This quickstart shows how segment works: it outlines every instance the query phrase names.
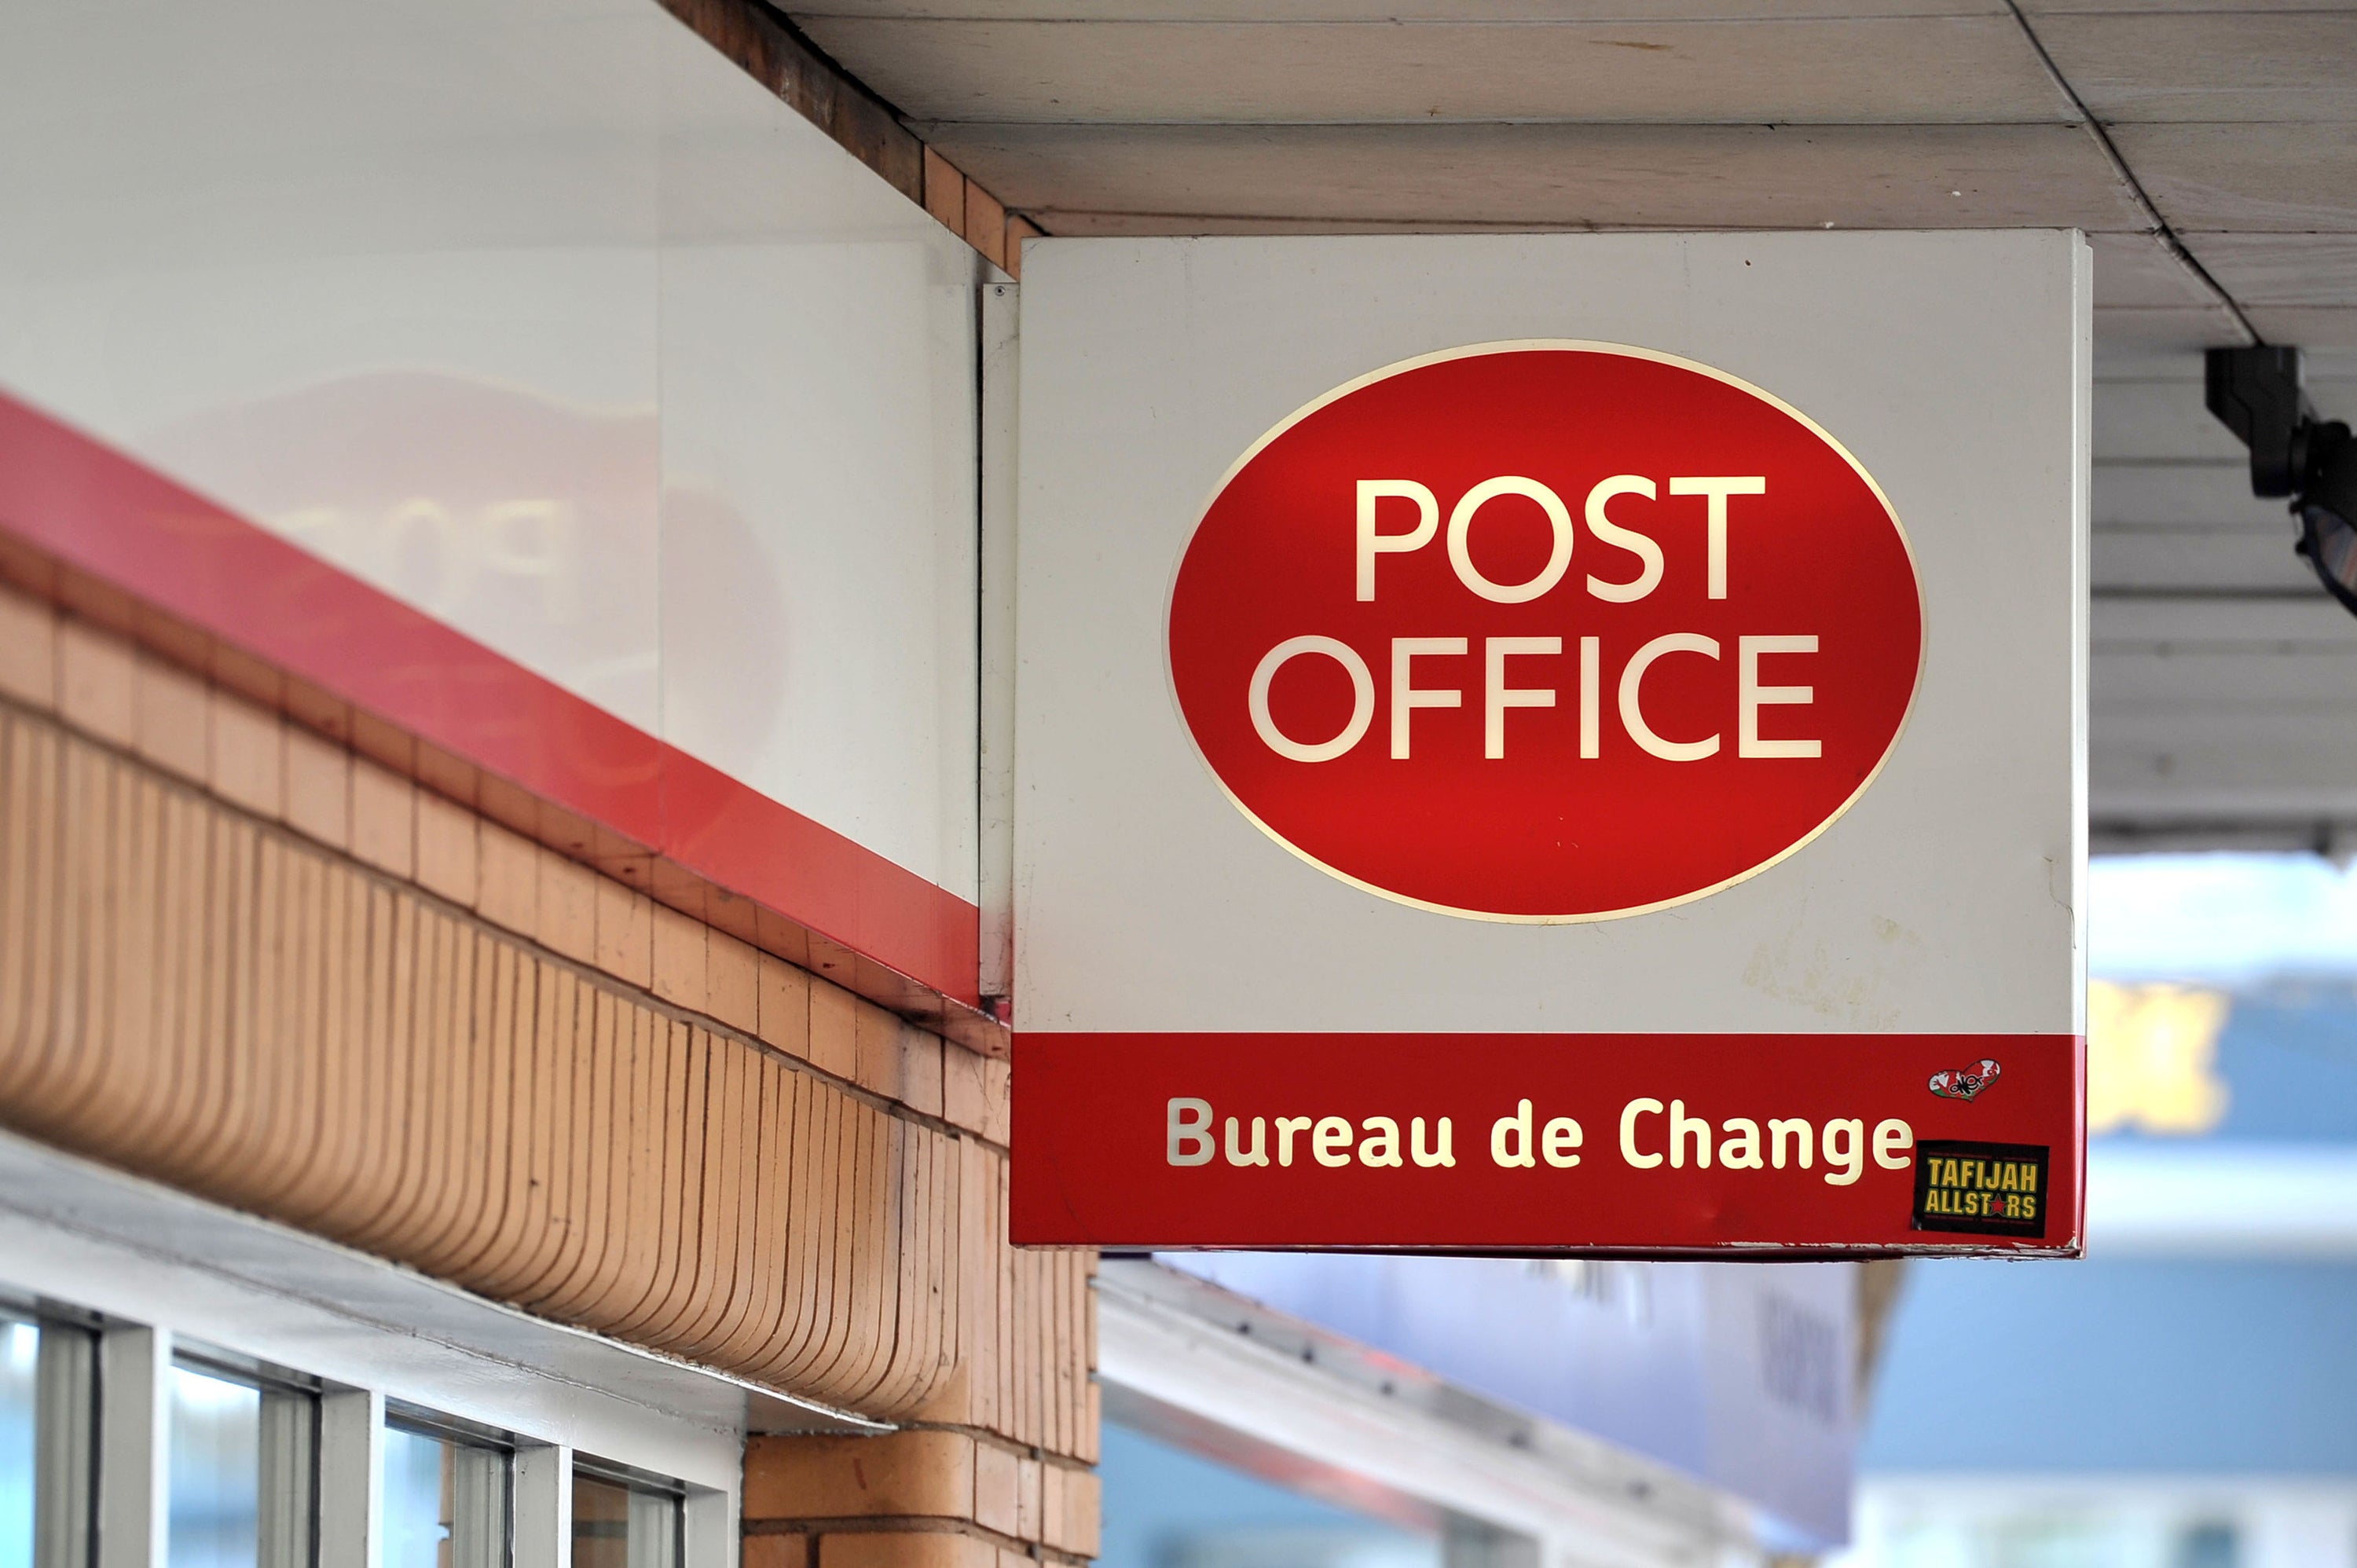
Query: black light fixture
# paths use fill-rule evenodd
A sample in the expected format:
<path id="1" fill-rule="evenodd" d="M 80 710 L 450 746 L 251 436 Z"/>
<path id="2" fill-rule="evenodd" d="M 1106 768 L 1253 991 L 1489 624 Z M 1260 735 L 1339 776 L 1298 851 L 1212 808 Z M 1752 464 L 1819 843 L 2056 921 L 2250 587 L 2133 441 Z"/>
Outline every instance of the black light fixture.
<path id="1" fill-rule="evenodd" d="M 2249 447 L 2252 492 L 2259 497 L 2288 497 L 2301 531 L 2294 548 L 2306 557 L 2327 590 L 2350 612 L 2357 615 L 2357 444 L 2347 423 L 2320 421 L 2302 392 L 2300 350 L 2296 348 L 2258 347 L 2209 349 L 2205 366 L 2207 407 Z"/>

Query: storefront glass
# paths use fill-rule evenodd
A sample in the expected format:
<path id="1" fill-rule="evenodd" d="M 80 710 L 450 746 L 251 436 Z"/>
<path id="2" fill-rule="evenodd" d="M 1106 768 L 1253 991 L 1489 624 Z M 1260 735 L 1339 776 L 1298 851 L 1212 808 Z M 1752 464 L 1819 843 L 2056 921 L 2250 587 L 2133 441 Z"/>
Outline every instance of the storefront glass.
<path id="1" fill-rule="evenodd" d="M 1309 1497 L 1108 1422 L 1103 1432 L 1104 1537 L 1099 1568 L 1440 1568 L 1443 1549 L 1437 1536 Z"/>
<path id="2" fill-rule="evenodd" d="M 324 1544 L 371 1535 L 373 1568 L 511 1568 L 518 1534 L 517 1450 L 550 1459 L 549 1435 L 510 1427 L 514 1407 L 477 1403 L 425 1381 L 373 1390 L 354 1386 L 350 1364 L 330 1379 L 296 1359 L 265 1360 L 173 1326 L 109 1320 L 12 1279 L 0 1281 L 0 1568 L 90 1568 L 102 1558 L 91 1532 L 102 1497 L 138 1498 L 160 1482 L 166 1506 L 156 1568 L 321 1568 Z M 580 1568 L 687 1568 L 686 1498 L 727 1497 L 726 1446 L 709 1449 L 700 1489 L 669 1473 L 611 1458 L 583 1458 L 575 1471 L 575 1556 Z M 99 1401 L 102 1362 L 124 1400 L 136 1396 L 160 1337 L 173 1352 L 156 1370 L 165 1427 L 160 1443 L 102 1442 Z M 706 1537 L 694 1560 L 699 1568 L 727 1568 L 716 1539 Z M 661 1464 L 679 1452 L 660 1432 L 639 1456 Z M 350 1422 L 381 1397 L 383 1423 L 373 1434 Z M 380 1488 L 353 1486 L 363 1455 L 379 1464 Z M 529 1530 L 538 1540 L 563 1517 L 534 1514 Z M 578 1385 L 545 1384 L 559 1411 Z M 404 1352 L 411 1335 L 379 1329 L 391 1348 Z M 626 1455 L 640 1433 L 619 1433 Z M 322 1470 L 345 1484 L 323 1487 Z M 544 1486 L 541 1507 L 556 1506 Z"/>
<path id="3" fill-rule="evenodd" d="M 382 1568 L 501 1568 L 510 1555 L 510 1466 L 507 1453 L 389 1423 L 384 1436 L 384 1516 L 386 1543 Z"/>
<path id="4" fill-rule="evenodd" d="M 0 1568 L 31 1568 L 34 1555 L 34 1516 L 38 1372 L 40 1330 L 30 1322 L 0 1315 Z"/>
<path id="5" fill-rule="evenodd" d="M 188 1366 L 176 1366 L 170 1373 L 170 1457 L 167 1568 L 258 1568 L 261 1464 L 261 1391 Z"/>
<path id="6" fill-rule="evenodd" d="M 674 1492 L 576 1469 L 574 1488 L 573 1568 L 679 1568 L 682 1519 L 680 1498 Z"/>

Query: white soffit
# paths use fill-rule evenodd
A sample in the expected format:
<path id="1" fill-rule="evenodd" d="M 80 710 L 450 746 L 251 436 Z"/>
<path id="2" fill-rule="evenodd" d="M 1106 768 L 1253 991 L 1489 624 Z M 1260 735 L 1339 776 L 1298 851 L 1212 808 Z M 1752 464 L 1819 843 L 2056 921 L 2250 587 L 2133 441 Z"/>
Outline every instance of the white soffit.
<path id="1" fill-rule="evenodd" d="M 733 1487 L 745 1432 L 877 1432 L 887 1428 L 495 1303 L 429 1277 L 264 1219 L 241 1213 L 0 1132 L 0 1287 L 127 1320 L 350 1386 L 383 1389 L 532 1437 L 610 1456 L 661 1453 L 665 1472 L 703 1487 Z"/>

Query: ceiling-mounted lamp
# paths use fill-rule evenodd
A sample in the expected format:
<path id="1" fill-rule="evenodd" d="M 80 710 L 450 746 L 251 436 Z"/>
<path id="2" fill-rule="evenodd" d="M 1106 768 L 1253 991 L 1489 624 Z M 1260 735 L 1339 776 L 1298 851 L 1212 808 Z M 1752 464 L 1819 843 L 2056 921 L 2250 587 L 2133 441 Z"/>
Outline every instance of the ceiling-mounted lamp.
<path id="1" fill-rule="evenodd" d="M 2206 406 L 2249 447 L 2252 492 L 2260 497 L 2288 497 L 2301 530 L 2295 548 L 2308 559 L 2322 584 L 2343 607 L 2357 615 L 2357 443 L 2346 423 L 2320 421 L 2302 392 L 2300 350 L 2296 348 L 2211 349 L 2206 355 Z"/>

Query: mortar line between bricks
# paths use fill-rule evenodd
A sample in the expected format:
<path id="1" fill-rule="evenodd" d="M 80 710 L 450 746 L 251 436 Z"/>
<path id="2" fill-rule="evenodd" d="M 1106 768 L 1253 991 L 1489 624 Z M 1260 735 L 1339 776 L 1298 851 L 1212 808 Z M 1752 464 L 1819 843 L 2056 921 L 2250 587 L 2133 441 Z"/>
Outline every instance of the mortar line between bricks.
<path id="1" fill-rule="evenodd" d="M 1022 1441 L 987 1428 L 942 1422 L 908 1421 L 896 1423 L 893 1432 L 940 1432 L 969 1437 L 1020 1458 L 1031 1459 L 1085 1473 L 1093 1473 L 1097 1467 L 1092 1462 Z M 791 1436 L 796 1434 L 780 1434 L 766 1435 Z M 1092 1380 L 1097 1376 L 1093 1369 L 1090 1370 Z M 877 1434 L 886 1437 L 891 1434 Z"/>
<path id="2" fill-rule="evenodd" d="M 867 1515 L 785 1520 L 744 1520 L 741 1531 L 748 1536 L 810 1536 L 882 1533 L 963 1535 L 1025 1556 L 1037 1554 L 1042 1561 L 1085 1564 L 1092 1560 L 1058 1548 L 996 1531 L 971 1520 L 938 1515 Z"/>

